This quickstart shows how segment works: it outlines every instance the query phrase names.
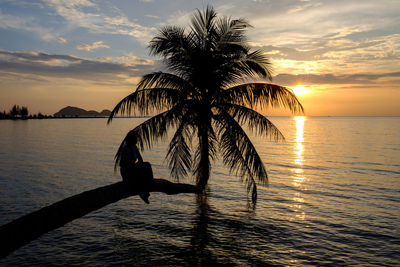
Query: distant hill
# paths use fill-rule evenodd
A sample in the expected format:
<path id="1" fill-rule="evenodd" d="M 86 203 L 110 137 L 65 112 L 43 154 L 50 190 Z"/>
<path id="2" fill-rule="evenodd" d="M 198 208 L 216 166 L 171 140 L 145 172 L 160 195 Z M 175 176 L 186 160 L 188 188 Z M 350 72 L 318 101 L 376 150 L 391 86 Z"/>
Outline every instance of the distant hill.
<path id="1" fill-rule="evenodd" d="M 69 106 L 68 106 L 64 108 L 63 108 L 59 111 L 55 113 L 54 112 L 54 117 L 107 117 L 110 115 L 111 111 L 106 109 L 100 112 L 100 113 L 96 111 L 92 110 L 87 111 L 81 108 Z"/>
<path id="2" fill-rule="evenodd" d="M 110 112 L 112 111 L 105 109 L 101 111 L 100 114 L 101 116 L 110 117 L 108 116 L 112 113 Z"/>

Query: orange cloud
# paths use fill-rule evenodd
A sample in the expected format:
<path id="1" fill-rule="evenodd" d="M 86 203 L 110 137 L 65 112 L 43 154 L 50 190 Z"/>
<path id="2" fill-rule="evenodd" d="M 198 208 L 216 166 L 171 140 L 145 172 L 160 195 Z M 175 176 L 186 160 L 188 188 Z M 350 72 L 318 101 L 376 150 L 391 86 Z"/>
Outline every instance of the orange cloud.
<path id="1" fill-rule="evenodd" d="M 91 44 L 92 45 L 86 44 L 78 45 L 77 44 L 76 49 L 80 50 L 91 51 L 95 49 L 102 48 L 111 48 L 107 45 L 103 43 L 105 42 L 101 41 L 98 41 Z"/>

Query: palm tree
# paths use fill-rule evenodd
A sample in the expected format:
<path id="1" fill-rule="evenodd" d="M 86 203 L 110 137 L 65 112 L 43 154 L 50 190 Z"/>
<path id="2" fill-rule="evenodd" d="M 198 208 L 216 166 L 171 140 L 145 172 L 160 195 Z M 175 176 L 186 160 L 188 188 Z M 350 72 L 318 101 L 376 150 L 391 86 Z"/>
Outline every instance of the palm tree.
<path id="1" fill-rule="evenodd" d="M 246 183 L 254 204 L 257 198 L 256 181 L 267 184 L 267 172 L 260 157 L 246 132 L 242 127 L 246 125 L 250 131 L 275 140 L 284 140 L 283 136 L 274 124 L 256 110 L 270 106 L 287 108 L 293 112 L 303 111 L 303 107 L 293 93 L 287 88 L 270 83 L 272 77 L 268 58 L 259 50 L 251 51 L 244 34 L 249 25 L 245 19 L 233 19 L 225 17 L 219 17 L 212 7 L 208 6 L 204 11 L 196 10 L 192 17 L 189 29 L 176 26 L 166 26 L 149 42 L 150 55 L 162 57 L 168 72 L 161 71 L 148 74 L 143 76 L 135 91 L 121 100 L 115 107 L 109 117 L 108 123 L 117 113 L 148 115 L 157 114 L 134 128 L 138 135 L 138 144 L 142 149 L 149 148 L 158 140 L 166 137 L 168 129 L 174 128 L 175 132 L 170 142 L 166 157 L 173 177 L 187 176 L 189 172 L 193 172 L 198 186 L 204 190 L 210 176 L 211 161 L 216 158 L 218 152 L 222 154 L 223 163 L 229 167 L 231 171 L 241 177 Z M 120 158 L 120 149 L 116 155 L 116 167 Z"/>
<path id="2" fill-rule="evenodd" d="M 24 106 L 23 105 L 20 109 L 20 116 L 21 114 L 22 118 L 26 118 L 28 116 L 29 112 L 28 113 L 28 108 Z"/>
<path id="3" fill-rule="evenodd" d="M 11 117 L 14 118 L 21 114 L 21 110 L 19 106 L 20 105 L 15 105 L 11 108 L 10 113 Z"/>

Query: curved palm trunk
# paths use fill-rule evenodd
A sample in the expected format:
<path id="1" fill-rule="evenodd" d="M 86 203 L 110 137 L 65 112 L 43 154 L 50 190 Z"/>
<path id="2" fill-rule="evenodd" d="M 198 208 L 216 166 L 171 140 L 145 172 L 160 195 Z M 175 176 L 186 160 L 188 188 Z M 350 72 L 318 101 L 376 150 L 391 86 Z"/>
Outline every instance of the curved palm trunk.
<path id="1" fill-rule="evenodd" d="M 204 133 L 199 137 L 200 141 L 200 151 L 201 155 L 200 156 L 198 180 L 197 185 L 202 189 L 204 189 L 208 182 L 208 181 L 210 174 L 209 149 L 208 151 L 209 146 L 208 139 L 208 133 Z"/>
<path id="2" fill-rule="evenodd" d="M 198 171 L 197 178 L 197 186 L 203 190 L 207 184 L 210 176 L 210 155 L 209 132 L 209 128 L 211 125 L 211 118 L 208 116 L 203 116 L 206 118 L 199 123 L 198 130 L 199 143 L 200 153 L 200 159 L 198 168 L 197 173 Z"/>
<path id="3" fill-rule="evenodd" d="M 5 257 L 12 252 L 22 246 L 39 237 L 43 234 L 59 227 L 73 220 L 81 217 L 93 211 L 120 200 L 141 193 L 138 188 L 124 182 L 118 182 L 113 184 L 78 194 L 60 201 L 24 216 L 0 227 L 0 259 Z M 154 179 L 149 188 L 149 192 L 163 192 L 167 194 L 190 193 L 196 193 L 199 191 L 197 186 L 186 184 L 173 183 L 163 179 Z"/>

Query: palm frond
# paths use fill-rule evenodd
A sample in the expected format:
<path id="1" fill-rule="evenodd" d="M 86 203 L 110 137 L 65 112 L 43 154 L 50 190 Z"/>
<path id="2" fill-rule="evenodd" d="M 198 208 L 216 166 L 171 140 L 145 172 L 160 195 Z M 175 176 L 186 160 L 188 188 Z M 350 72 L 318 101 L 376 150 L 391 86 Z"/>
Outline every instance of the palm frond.
<path id="1" fill-rule="evenodd" d="M 184 28 L 176 26 L 167 26 L 162 28 L 158 34 L 149 42 L 150 55 L 160 55 L 166 58 L 176 53 L 180 53 L 182 49 L 187 43 L 185 40 L 186 39 L 185 30 Z"/>
<path id="2" fill-rule="evenodd" d="M 178 180 L 181 177 L 186 177 L 188 173 L 186 171 L 191 170 L 192 162 L 191 149 L 191 145 L 193 134 L 194 129 L 191 123 L 193 118 L 191 112 L 185 112 L 187 113 L 183 116 L 179 126 L 176 131 L 170 143 L 166 158 L 168 160 L 171 171 L 171 176 Z"/>
<path id="3" fill-rule="evenodd" d="M 162 56 L 164 62 L 168 68 L 183 77 L 190 75 L 190 70 L 192 69 L 191 62 L 192 57 L 191 54 L 195 47 L 196 39 L 193 33 L 186 33 L 184 28 L 173 26 L 174 27 L 169 26 L 161 29 L 158 35 L 153 38 L 150 42 L 149 47 L 151 55 L 158 55 Z"/>
<path id="4" fill-rule="evenodd" d="M 109 116 L 108 123 L 110 123 L 115 115 L 119 113 L 129 115 L 133 111 L 139 111 L 141 115 L 147 115 L 151 112 L 156 111 L 161 111 L 169 108 L 178 101 L 180 92 L 191 86 L 187 81 L 176 75 L 163 72 L 155 72 L 143 76 L 137 87 L 136 91 L 121 100 L 114 108 Z"/>
<path id="5" fill-rule="evenodd" d="M 272 79 L 271 66 L 269 59 L 265 56 L 263 52 L 259 50 L 257 50 L 248 54 L 246 58 L 243 61 L 244 68 L 248 68 L 252 71 L 251 72 L 263 78 L 266 78 L 270 80 Z"/>
<path id="6" fill-rule="evenodd" d="M 294 113 L 299 112 L 303 113 L 304 109 L 294 93 L 289 89 L 285 87 L 277 85 L 264 82 L 254 82 L 250 83 L 247 83 L 234 86 L 221 92 L 221 99 L 226 99 L 225 101 L 242 105 L 248 106 L 252 108 L 259 106 L 260 108 L 264 108 L 269 106 L 274 107 L 283 107 L 288 109 Z"/>
<path id="7" fill-rule="evenodd" d="M 151 148 L 156 141 L 163 138 L 167 136 L 167 130 L 171 127 L 177 125 L 181 118 L 183 112 L 183 105 L 177 105 L 171 109 L 154 116 L 145 121 L 137 126 L 133 129 L 137 135 L 137 145 L 142 151 L 146 148 Z M 119 165 L 121 157 L 122 148 L 126 140 L 124 138 L 120 145 L 114 158 L 115 160 L 115 164 L 114 169 L 116 170 Z"/>
<path id="8" fill-rule="evenodd" d="M 247 46 L 245 43 L 246 39 L 244 34 L 244 30 L 252 26 L 244 19 L 239 19 L 233 20 L 227 17 L 224 17 L 219 19 L 216 26 L 217 26 L 218 36 L 219 34 L 218 46 L 219 50 L 223 50 L 227 45 L 232 44 L 239 44 Z"/>
<path id="9" fill-rule="evenodd" d="M 229 165 L 232 170 L 240 171 L 243 173 L 247 172 L 250 176 L 254 177 L 266 185 L 268 176 L 263 163 L 250 139 L 240 125 L 231 115 L 223 111 L 220 114 L 213 117 L 217 124 L 219 124 L 219 135 L 225 139 L 225 140 L 220 147 L 224 151 L 224 160 L 231 164 Z M 243 157 L 244 161 L 240 161 L 239 154 Z M 234 152 L 236 146 L 240 154 Z"/>
<path id="10" fill-rule="evenodd" d="M 261 78 L 271 80 L 272 78 L 272 74 L 271 65 L 268 59 L 261 51 L 257 50 L 252 52 L 244 46 L 242 50 L 247 49 L 247 51 L 243 52 L 239 50 L 232 54 L 226 69 L 229 73 L 225 82 L 230 82 L 232 78 L 237 80 L 252 77 Z"/>
<path id="11" fill-rule="evenodd" d="M 217 15 L 216 11 L 212 7 L 208 5 L 204 12 L 197 9 L 191 19 L 191 28 L 192 32 L 196 37 L 196 41 L 198 48 L 204 49 L 210 45 L 214 40 L 215 36 L 215 19 Z"/>
<path id="12" fill-rule="evenodd" d="M 221 87 L 228 88 L 239 80 L 249 80 L 249 78 L 253 78 L 255 80 L 260 80 L 260 78 L 270 80 L 272 79 L 272 71 L 271 64 L 269 60 L 262 51 L 258 50 L 251 52 L 245 43 L 236 42 L 231 44 L 228 43 L 222 50 L 220 57 L 221 57 L 221 63 L 216 72 L 221 78 Z"/>
<path id="13" fill-rule="evenodd" d="M 134 130 L 137 134 L 137 146 L 143 150 L 146 148 L 151 148 L 154 142 L 167 136 L 167 131 L 169 128 L 177 126 L 181 119 L 184 112 L 184 105 L 176 105 L 171 109 L 167 111 L 161 113 L 150 118 L 144 122 L 134 128 Z"/>
<path id="14" fill-rule="evenodd" d="M 167 88 L 150 88 L 152 89 L 139 90 L 132 93 L 121 100 L 114 108 L 109 116 L 107 123 L 110 123 L 115 116 L 119 113 L 122 115 L 126 114 L 129 115 L 133 112 L 137 111 L 141 115 L 147 116 L 152 112 L 159 112 L 172 107 L 178 101 L 179 97 L 179 91 L 175 89 Z"/>
<path id="15" fill-rule="evenodd" d="M 221 109 L 228 114 L 233 118 L 241 125 L 246 125 L 252 131 L 258 135 L 268 137 L 272 140 L 277 141 L 281 141 L 285 140 L 284 136 L 274 124 L 267 118 L 261 114 L 254 110 L 244 106 L 236 104 L 225 103 L 215 104 L 216 109 Z"/>
<path id="16" fill-rule="evenodd" d="M 230 172 L 240 177 L 246 184 L 248 193 L 251 193 L 253 206 L 255 206 L 257 198 L 257 188 L 255 178 L 256 177 L 265 184 L 267 183 L 267 174 L 260 159 L 255 156 L 256 160 L 249 159 L 247 150 L 251 150 L 243 143 L 248 143 L 248 141 L 241 141 L 237 137 L 241 135 L 240 132 L 232 134 L 232 129 L 241 127 L 237 125 L 233 127 L 226 127 L 227 123 L 227 120 L 220 118 L 216 124 L 219 124 L 219 129 L 220 141 L 219 146 L 223 156 L 223 163 L 230 168 Z M 260 170 L 257 171 L 256 164 L 261 164 Z M 251 164 L 252 161 L 256 163 Z M 229 116 L 226 113 L 225 116 Z"/>
<path id="17" fill-rule="evenodd" d="M 137 91 L 145 89 L 156 88 L 167 88 L 180 90 L 184 90 L 184 89 L 192 86 L 189 82 L 182 78 L 177 75 L 169 73 L 161 72 L 154 72 L 143 76 L 137 86 Z"/>

